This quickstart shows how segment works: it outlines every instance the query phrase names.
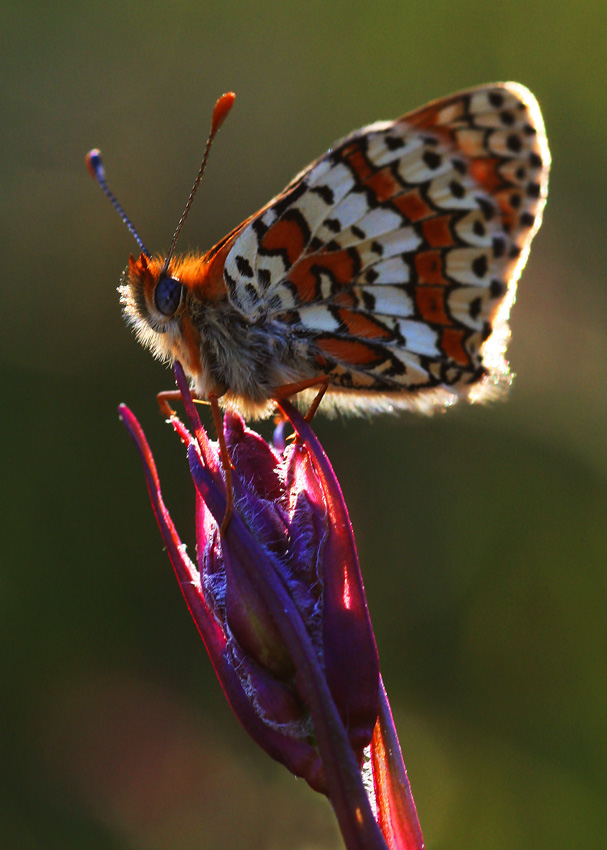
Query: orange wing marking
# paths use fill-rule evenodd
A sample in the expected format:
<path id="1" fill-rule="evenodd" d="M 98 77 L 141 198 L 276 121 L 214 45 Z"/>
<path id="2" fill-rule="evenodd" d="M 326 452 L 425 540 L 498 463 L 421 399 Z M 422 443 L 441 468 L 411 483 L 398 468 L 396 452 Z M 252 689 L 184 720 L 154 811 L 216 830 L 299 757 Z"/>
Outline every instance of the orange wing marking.
<path id="1" fill-rule="evenodd" d="M 358 148 L 356 142 L 353 145 L 346 148 L 342 151 L 342 157 L 347 160 L 349 165 L 360 182 L 366 182 L 373 174 L 373 170 L 362 152 Z"/>
<path id="2" fill-rule="evenodd" d="M 445 355 L 450 358 L 459 365 L 466 367 L 471 367 L 471 360 L 463 345 L 465 331 L 453 328 L 445 328 L 441 334 L 441 341 L 440 346 Z"/>
<path id="3" fill-rule="evenodd" d="M 261 242 L 261 249 L 269 251 L 285 251 L 287 254 L 289 265 L 293 265 L 302 254 L 306 246 L 306 236 L 297 222 L 292 219 L 280 219 L 267 230 Z"/>
<path id="4" fill-rule="evenodd" d="M 369 366 L 374 363 L 381 362 L 383 357 L 371 347 L 362 342 L 352 341 L 326 337 L 327 338 L 317 338 L 316 343 L 319 348 L 329 356 L 355 366 Z M 317 362 L 322 362 L 327 363 L 321 358 L 317 358 Z"/>
<path id="5" fill-rule="evenodd" d="M 387 168 L 382 168 L 365 181 L 365 188 L 370 188 L 379 203 L 385 202 L 389 200 L 402 190 L 402 186 L 395 178 L 391 171 Z"/>
<path id="6" fill-rule="evenodd" d="M 454 324 L 446 313 L 445 304 L 445 288 L 438 286 L 418 287 L 415 292 L 416 304 L 422 319 L 430 324 L 449 325 Z"/>
<path id="7" fill-rule="evenodd" d="M 429 245 L 434 248 L 443 247 L 453 247 L 455 244 L 450 228 L 450 224 L 452 220 L 452 216 L 449 214 L 428 219 L 421 224 L 421 228 L 424 238 Z"/>
<path id="8" fill-rule="evenodd" d="M 423 198 L 418 188 L 402 194 L 394 198 L 392 202 L 399 212 L 410 221 L 413 222 L 435 215 L 434 211 L 427 202 Z"/>
<path id="9" fill-rule="evenodd" d="M 339 309 L 337 314 L 341 322 L 346 326 L 348 333 L 355 337 L 369 339 L 375 339 L 392 340 L 393 336 L 390 331 L 371 318 L 364 315 L 363 313 L 351 311 L 346 309 Z"/>
<path id="10" fill-rule="evenodd" d="M 414 258 L 416 272 L 419 284 L 433 284 L 448 285 L 448 282 L 443 273 L 443 257 L 439 249 L 417 253 Z"/>
<path id="11" fill-rule="evenodd" d="M 347 251 L 339 251 L 330 253 L 309 256 L 302 259 L 294 266 L 289 275 L 289 280 L 296 288 L 299 300 L 303 303 L 313 302 L 318 296 L 318 273 L 324 271 L 328 272 L 335 282 L 340 286 L 345 286 L 351 283 L 354 279 L 357 271 L 354 259 Z"/>
<path id="12" fill-rule="evenodd" d="M 469 173 L 480 185 L 484 189 L 491 195 L 504 185 L 504 181 L 497 170 L 501 160 L 494 158 L 481 158 L 472 160 L 469 165 Z"/>

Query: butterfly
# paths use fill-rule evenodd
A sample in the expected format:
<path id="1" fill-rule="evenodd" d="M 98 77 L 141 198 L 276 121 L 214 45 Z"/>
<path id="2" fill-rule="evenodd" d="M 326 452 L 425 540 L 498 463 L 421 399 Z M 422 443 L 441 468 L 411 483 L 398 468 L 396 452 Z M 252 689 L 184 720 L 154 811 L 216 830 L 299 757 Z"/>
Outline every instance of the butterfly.
<path id="1" fill-rule="evenodd" d="M 508 320 L 518 281 L 546 201 L 550 156 L 539 105 L 529 90 L 515 83 L 500 83 L 467 90 L 435 101 L 396 120 L 375 122 L 345 137 L 295 177 L 281 193 L 205 253 L 174 254 L 175 243 L 205 167 L 211 141 L 232 105 L 235 95 L 226 93 L 217 103 L 204 161 L 167 255 L 151 256 L 107 186 L 98 150 L 88 154 L 89 166 L 143 248 L 139 258 L 131 257 L 119 289 L 125 315 L 140 340 L 156 356 L 168 362 L 180 361 L 198 398 L 214 397 L 252 417 L 270 414 L 275 398 L 302 389 L 313 395 L 321 384 L 327 389 L 325 409 L 361 413 L 409 408 L 431 411 L 463 398 L 476 402 L 510 381 L 504 354 L 509 337 Z"/>

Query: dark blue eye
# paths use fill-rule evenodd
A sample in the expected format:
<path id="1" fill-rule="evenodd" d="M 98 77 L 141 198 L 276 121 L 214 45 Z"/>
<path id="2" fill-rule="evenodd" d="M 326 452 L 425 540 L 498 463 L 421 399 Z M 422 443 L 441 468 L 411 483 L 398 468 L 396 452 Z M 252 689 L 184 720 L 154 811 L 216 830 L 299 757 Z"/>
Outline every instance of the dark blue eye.
<path id="1" fill-rule="evenodd" d="M 183 286 L 179 281 L 168 276 L 162 276 L 157 284 L 154 296 L 156 306 L 160 313 L 168 317 L 172 316 L 177 310 L 181 301 Z"/>

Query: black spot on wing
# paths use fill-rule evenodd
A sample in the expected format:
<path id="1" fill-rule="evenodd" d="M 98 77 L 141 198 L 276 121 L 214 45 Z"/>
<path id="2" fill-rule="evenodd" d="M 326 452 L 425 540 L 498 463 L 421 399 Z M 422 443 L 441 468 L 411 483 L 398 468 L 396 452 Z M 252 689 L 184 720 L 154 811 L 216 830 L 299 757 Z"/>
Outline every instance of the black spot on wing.
<path id="1" fill-rule="evenodd" d="M 506 142 L 506 146 L 511 152 L 515 153 L 519 153 L 522 148 L 522 141 L 519 135 L 514 132 L 507 137 Z"/>
<path id="2" fill-rule="evenodd" d="M 520 208 L 522 201 L 521 196 L 518 194 L 512 194 L 509 199 L 511 205 L 513 209 L 517 209 Z"/>
<path id="3" fill-rule="evenodd" d="M 470 302 L 469 309 L 469 314 L 472 319 L 476 319 L 480 313 L 482 308 L 482 300 L 479 296 Z"/>
<path id="4" fill-rule="evenodd" d="M 253 278 L 253 270 L 248 260 L 244 256 L 236 255 L 235 260 L 239 273 L 245 277 L 249 278 Z"/>
<path id="5" fill-rule="evenodd" d="M 535 217 L 531 213 L 527 212 L 523 212 L 520 217 L 520 222 L 521 226 L 529 228 L 533 226 L 535 222 Z"/>
<path id="6" fill-rule="evenodd" d="M 487 258 L 485 254 L 481 254 L 472 261 L 472 269 L 475 275 L 480 278 L 484 277 L 487 271 L 488 267 Z"/>
<path id="7" fill-rule="evenodd" d="M 452 194 L 455 198 L 459 199 L 463 198 L 465 194 L 465 190 L 462 184 L 455 180 L 451 180 L 449 184 L 449 188 Z"/>
<path id="8" fill-rule="evenodd" d="M 487 222 L 492 220 L 495 215 L 496 210 L 494 202 L 485 197 L 481 196 L 477 196 L 476 201 L 484 217 Z"/>
<path id="9" fill-rule="evenodd" d="M 423 153 L 422 158 L 424 162 L 431 170 L 435 170 L 440 166 L 442 161 L 442 157 L 435 151 L 431 150 L 427 150 Z"/>
<path id="10" fill-rule="evenodd" d="M 492 239 L 492 244 L 494 257 L 498 259 L 504 255 L 506 248 L 506 241 L 503 235 L 495 235 Z"/>
<path id="11" fill-rule="evenodd" d="M 397 137 L 388 135 L 384 135 L 384 140 L 386 147 L 391 151 L 397 150 L 405 146 L 405 142 L 401 137 Z"/>
<path id="12" fill-rule="evenodd" d="M 365 290 L 364 290 L 362 294 L 362 299 L 365 309 L 371 312 L 375 310 L 376 300 L 375 296 L 371 293 Z"/>
<path id="13" fill-rule="evenodd" d="M 314 187 L 309 191 L 316 194 L 328 205 L 333 205 L 334 201 L 334 193 L 330 187 L 321 185 Z"/>
<path id="14" fill-rule="evenodd" d="M 507 286 L 502 280 L 496 279 L 492 279 L 489 290 L 492 298 L 496 299 L 504 296 L 507 290 Z"/>

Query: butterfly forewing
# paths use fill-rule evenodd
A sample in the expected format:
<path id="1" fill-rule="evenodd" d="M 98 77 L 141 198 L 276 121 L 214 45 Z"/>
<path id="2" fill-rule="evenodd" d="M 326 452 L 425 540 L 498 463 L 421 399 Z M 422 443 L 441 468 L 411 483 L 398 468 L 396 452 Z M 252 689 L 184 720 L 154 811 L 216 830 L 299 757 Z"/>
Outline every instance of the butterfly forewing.
<path id="1" fill-rule="evenodd" d="M 470 90 L 433 103 L 394 122 L 378 122 L 350 135 L 303 172 L 237 235 L 225 261 L 224 276 L 232 304 L 250 319 L 285 323 L 298 341 L 307 372 L 328 376 L 336 405 L 357 409 L 381 409 L 391 405 L 427 407 L 463 396 L 475 399 L 508 374 L 503 355 L 508 332 L 506 323 L 518 280 L 544 207 L 550 158 L 539 107 L 528 89 L 510 83 Z"/>

